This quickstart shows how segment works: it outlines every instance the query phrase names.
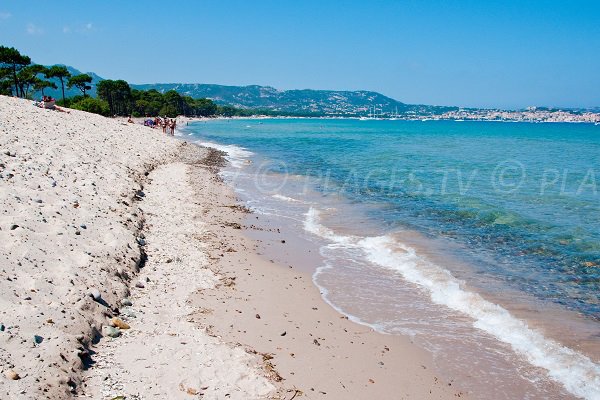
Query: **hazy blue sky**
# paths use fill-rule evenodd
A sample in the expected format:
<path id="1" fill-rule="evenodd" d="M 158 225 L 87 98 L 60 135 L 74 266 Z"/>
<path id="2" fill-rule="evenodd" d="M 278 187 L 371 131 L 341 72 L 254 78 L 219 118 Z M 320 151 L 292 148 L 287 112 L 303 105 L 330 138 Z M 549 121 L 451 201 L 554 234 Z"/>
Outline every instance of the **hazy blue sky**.
<path id="1" fill-rule="evenodd" d="M 298 88 L 375 90 L 404 102 L 467 106 L 521 107 L 531 105 L 576 106 L 600 106 L 600 1 L 496 1 L 490 0 L 468 1 L 225 1 L 48 1 L 1 0 L 0 5 L 0 44 L 16 47 L 36 62 L 45 64 L 64 63 L 85 71 L 93 71 L 106 78 L 123 79 L 133 83 L 173 82 L 270 85 L 280 89 Z"/>

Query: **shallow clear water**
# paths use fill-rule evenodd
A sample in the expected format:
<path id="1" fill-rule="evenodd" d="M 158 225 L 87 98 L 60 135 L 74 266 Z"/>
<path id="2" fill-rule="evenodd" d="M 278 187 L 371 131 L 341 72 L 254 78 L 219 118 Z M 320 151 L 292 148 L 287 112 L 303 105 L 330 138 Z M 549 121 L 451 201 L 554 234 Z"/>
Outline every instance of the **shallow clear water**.
<path id="1" fill-rule="evenodd" d="M 325 298 L 339 309 L 387 332 L 419 335 L 428 349 L 454 346 L 439 332 L 451 332 L 451 341 L 468 336 L 463 353 L 477 354 L 484 370 L 498 369 L 504 376 L 511 367 L 537 388 L 518 393 L 523 398 L 553 397 L 548 393 L 561 393 L 550 383 L 542 383 L 544 374 L 576 396 L 590 398 L 600 394 L 600 368 L 594 363 L 600 330 L 600 173 L 600 128 L 594 125 L 428 121 L 284 120 L 222 120 L 190 125 L 189 132 L 201 142 L 224 144 L 234 167 L 229 173 L 246 193 L 246 200 L 258 210 L 292 219 L 297 227 L 318 240 L 324 262 L 315 273 L 315 282 L 326 292 Z M 477 375 L 482 379 L 497 383 L 488 371 Z M 522 360 L 533 366 L 529 371 Z M 503 398 L 500 390 L 494 397 Z"/>

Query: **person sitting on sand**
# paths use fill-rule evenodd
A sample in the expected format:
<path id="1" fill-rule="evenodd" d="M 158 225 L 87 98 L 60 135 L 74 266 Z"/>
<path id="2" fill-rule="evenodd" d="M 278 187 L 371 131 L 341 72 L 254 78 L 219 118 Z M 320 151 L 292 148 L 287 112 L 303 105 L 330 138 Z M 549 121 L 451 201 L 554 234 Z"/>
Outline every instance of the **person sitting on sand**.
<path id="1" fill-rule="evenodd" d="M 133 121 L 131 116 L 129 116 L 128 119 L 128 121 L 126 122 L 130 123 L 134 123 L 134 121 Z"/>

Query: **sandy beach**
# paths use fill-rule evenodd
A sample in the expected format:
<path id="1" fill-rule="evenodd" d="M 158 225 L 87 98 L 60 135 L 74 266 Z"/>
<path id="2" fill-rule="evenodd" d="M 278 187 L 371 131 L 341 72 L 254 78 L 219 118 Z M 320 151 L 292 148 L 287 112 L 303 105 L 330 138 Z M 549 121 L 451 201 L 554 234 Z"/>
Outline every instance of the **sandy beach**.
<path id="1" fill-rule="evenodd" d="M 112 398 L 141 399 L 162 398 L 183 399 L 290 399 L 294 398 L 361 399 L 440 399 L 465 397 L 458 382 L 441 379 L 430 357 L 404 337 L 383 335 L 348 320 L 325 303 L 310 278 L 298 265 L 279 265 L 259 254 L 258 243 L 248 237 L 247 212 L 217 174 L 224 161 L 219 152 L 190 144 L 136 124 L 77 111 L 66 113 L 34 108 L 29 101 L 0 97 L 1 246 L 0 289 L 0 397 L 14 399 Z"/>

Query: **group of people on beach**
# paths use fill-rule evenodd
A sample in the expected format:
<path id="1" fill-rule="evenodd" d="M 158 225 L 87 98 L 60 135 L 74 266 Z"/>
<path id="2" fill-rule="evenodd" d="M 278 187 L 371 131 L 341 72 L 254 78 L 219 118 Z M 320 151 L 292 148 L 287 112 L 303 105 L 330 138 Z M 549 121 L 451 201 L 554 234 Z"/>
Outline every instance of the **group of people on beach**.
<path id="1" fill-rule="evenodd" d="M 56 105 L 56 100 L 50 96 L 46 96 L 44 95 L 40 101 L 34 103 L 35 106 L 42 108 L 56 110 L 60 112 L 65 112 L 69 113 L 69 111 L 64 110 Z"/>
<path id="2" fill-rule="evenodd" d="M 169 135 L 174 136 L 175 128 L 176 130 L 177 120 L 175 119 L 170 119 L 166 117 L 166 116 L 162 118 L 158 116 L 153 119 L 148 119 L 144 120 L 144 125 L 152 128 L 162 127 L 162 132 Z M 128 122 L 133 123 L 133 121 L 130 116 Z"/>

